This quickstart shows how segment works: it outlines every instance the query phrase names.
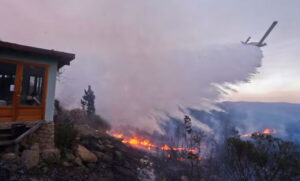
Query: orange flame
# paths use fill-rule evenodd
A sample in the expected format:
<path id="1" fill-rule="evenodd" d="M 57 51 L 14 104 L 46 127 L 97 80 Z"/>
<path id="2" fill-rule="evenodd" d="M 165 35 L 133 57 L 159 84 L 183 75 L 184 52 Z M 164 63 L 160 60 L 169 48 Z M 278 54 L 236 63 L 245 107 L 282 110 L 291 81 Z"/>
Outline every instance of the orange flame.
<path id="1" fill-rule="evenodd" d="M 107 131 L 107 133 L 112 135 L 114 137 L 120 139 L 122 139 L 122 143 L 131 145 L 132 146 L 144 149 L 152 150 L 152 149 L 156 148 L 160 149 L 164 151 L 172 150 L 177 151 L 186 151 L 191 152 L 195 154 L 197 153 L 197 149 L 190 149 L 182 147 L 171 147 L 165 144 L 164 146 L 160 146 L 152 144 L 150 140 L 141 138 L 137 136 L 126 139 L 124 135 L 119 133 L 112 133 Z M 170 158 L 170 154 L 168 154 L 168 158 Z M 201 149 L 201 147 L 198 148 Z M 204 146 L 203 148 L 205 148 Z"/>
<path id="2" fill-rule="evenodd" d="M 250 137 L 252 135 L 250 134 L 243 134 L 242 137 Z"/>
<path id="3" fill-rule="evenodd" d="M 265 129 L 263 132 L 263 134 L 276 134 L 277 132 L 274 128 L 273 130 L 271 129 Z"/>
<path id="4" fill-rule="evenodd" d="M 123 134 L 114 134 L 112 135 L 116 138 L 119 138 L 120 139 L 124 137 Z"/>
<path id="5" fill-rule="evenodd" d="M 165 144 L 164 146 L 160 148 L 163 150 L 170 150 L 170 147 L 166 145 Z"/>
<path id="6" fill-rule="evenodd" d="M 132 137 L 129 141 L 129 144 L 134 145 L 138 145 L 139 144 L 139 140 L 135 137 L 133 139 Z"/>
<path id="7" fill-rule="evenodd" d="M 258 135 L 267 134 L 277 134 L 277 130 L 276 129 L 272 129 L 268 128 L 262 131 L 257 133 Z M 244 137 L 249 137 L 253 134 L 246 133 L 248 134 L 244 134 L 240 136 Z"/>

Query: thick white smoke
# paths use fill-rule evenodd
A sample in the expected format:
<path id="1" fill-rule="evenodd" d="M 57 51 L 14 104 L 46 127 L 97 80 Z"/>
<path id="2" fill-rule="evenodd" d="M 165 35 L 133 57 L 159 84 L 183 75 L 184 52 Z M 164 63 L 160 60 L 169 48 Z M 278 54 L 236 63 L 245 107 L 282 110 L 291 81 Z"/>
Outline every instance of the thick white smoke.
<path id="1" fill-rule="evenodd" d="M 239 44 L 234 44 L 230 45 L 220 45 L 212 46 L 193 51 L 177 50 L 179 51 L 154 51 L 148 52 L 143 49 L 139 51 L 122 53 L 110 54 L 103 60 L 98 60 L 79 63 L 82 65 L 65 71 L 58 87 L 59 94 L 59 99 L 71 105 L 79 107 L 80 99 L 83 93 L 83 88 L 87 87 L 88 84 L 92 84 L 92 88 L 96 94 L 96 105 L 98 113 L 115 125 L 132 125 L 144 129 L 157 129 L 157 120 L 163 119 L 166 114 L 182 117 L 183 116 L 178 107 L 185 108 L 189 107 L 198 108 L 207 108 L 215 101 L 221 98 L 227 88 L 224 85 L 232 84 L 249 81 L 252 75 L 257 72 L 257 68 L 261 66 L 262 53 L 260 49 L 256 47 Z"/>
<path id="2" fill-rule="evenodd" d="M 76 58 L 61 76 L 56 91 L 57 98 L 69 108 L 79 107 L 84 88 L 91 84 L 96 94 L 96 106 L 98 113 L 115 124 L 133 124 L 138 127 L 155 128 L 156 118 L 161 118 L 166 113 L 182 118 L 182 113 L 178 111 L 178 108 L 194 107 L 205 108 L 222 96 L 224 88 L 219 89 L 220 85 L 247 81 L 260 65 L 262 54 L 258 47 L 239 45 L 228 45 L 232 42 L 237 42 L 242 38 L 248 36 L 249 32 L 256 32 L 259 25 L 257 23 L 265 25 L 265 21 L 249 23 L 253 18 L 247 11 L 249 7 L 235 1 L 230 3 L 221 2 L 192 0 L 188 1 L 176 0 L 169 1 L 155 0 L 144 1 L 138 0 L 91 0 L 87 1 L 77 0 L 67 1 L 55 0 L 49 1 L 27 0 L 26 3 L 18 3 L 14 1 L 6 1 L 0 5 L 0 19 L 7 24 L 2 28 L 1 33 L 2 40 L 46 48 L 76 53 Z M 233 2 L 237 6 L 231 6 Z M 228 43 L 221 46 L 220 43 Z"/>

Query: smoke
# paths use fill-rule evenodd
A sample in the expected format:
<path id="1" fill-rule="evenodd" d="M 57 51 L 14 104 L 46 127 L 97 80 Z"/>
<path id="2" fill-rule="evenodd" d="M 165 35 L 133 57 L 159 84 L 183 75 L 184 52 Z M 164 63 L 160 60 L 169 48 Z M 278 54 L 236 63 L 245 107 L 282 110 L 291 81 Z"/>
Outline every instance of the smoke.
<path id="1" fill-rule="evenodd" d="M 273 136 L 279 137 L 283 139 L 292 141 L 300 143 L 299 136 L 300 131 L 299 126 L 299 122 L 300 112 L 299 114 L 300 104 L 282 103 L 275 103 L 253 102 L 224 102 L 218 105 L 226 112 L 226 116 L 229 121 L 236 127 L 241 134 L 247 133 L 251 133 L 260 131 L 264 130 L 268 128 L 276 131 L 277 133 Z"/>
<path id="2" fill-rule="evenodd" d="M 51 49 L 55 49 L 75 53 L 77 58 L 72 62 L 70 67 L 66 67 L 58 82 L 56 95 L 66 107 L 71 108 L 80 107 L 79 103 L 84 89 L 91 85 L 96 94 L 96 111 L 115 125 L 128 124 L 135 125 L 140 128 L 158 129 L 156 121 L 166 118 L 170 115 L 182 119 L 183 113 L 187 107 L 200 108 L 210 108 L 211 104 L 221 98 L 224 93 L 232 91 L 228 85 L 248 81 L 260 65 L 262 56 L 261 51 L 256 47 L 230 43 L 238 41 L 255 30 L 258 22 L 250 23 L 253 17 L 249 15 L 243 3 L 233 2 L 237 6 L 232 7 L 228 2 L 220 2 L 192 0 L 187 2 L 180 0 L 165 1 L 157 0 L 146 1 L 134 0 L 129 1 L 119 0 L 96 0 L 82 1 L 78 0 L 66 1 L 57 0 L 47 1 L 29 0 L 22 4 L 12 1 L 4 2 L 0 9 L 0 19 L 7 24 L 0 33 L 4 40 L 24 44 Z M 209 129 L 207 125 L 201 124 L 202 128 Z"/>
<path id="3" fill-rule="evenodd" d="M 97 60 L 85 62 L 81 62 L 79 66 L 69 69 L 63 73 L 58 88 L 58 97 L 64 102 L 75 107 L 79 107 L 80 99 L 83 93 L 83 89 L 90 83 L 96 95 L 96 108 L 99 114 L 110 121 L 114 125 L 133 125 L 138 128 L 150 130 L 159 130 L 157 122 L 159 120 L 167 119 L 169 115 L 180 118 L 183 116 L 182 112 L 186 108 L 209 109 L 214 102 L 219 100 L 227 91 L 232 91 L 228 85 L 249 81 L 252 75 L 257 74 L 257 68 L 261 66 L 262 53 L 259 48 L 252 46 L 247 46 L 239 44 L 232 44 L 230 45 L 219 45 L 211 46 L 192 51 L 183 49 L 168 51 L 150 51 L 142 48 L 138 51 L 133 52 L 111 53 L 107 54 L 105 60 Z M 199 123 L 199 126 L 207 130 L 211 129 L 204 124 Z"/>

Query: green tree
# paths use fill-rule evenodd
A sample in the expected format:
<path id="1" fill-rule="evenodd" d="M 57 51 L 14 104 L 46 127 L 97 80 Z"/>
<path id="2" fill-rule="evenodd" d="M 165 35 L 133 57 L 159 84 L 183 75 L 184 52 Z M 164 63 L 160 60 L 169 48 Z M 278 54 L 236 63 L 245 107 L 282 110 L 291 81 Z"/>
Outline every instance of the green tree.
<path id="1" fill-rule="evenodd" d="M 95 114 L 95 98 L 96 98 L 93 91 L 92 90 L 90 85 L 89 85 L 87 90 L 84 90 L 84 94 L 81 100 L 82 109 L 86 111 L 89 117 L 90 116 L 94 116 Z"/>

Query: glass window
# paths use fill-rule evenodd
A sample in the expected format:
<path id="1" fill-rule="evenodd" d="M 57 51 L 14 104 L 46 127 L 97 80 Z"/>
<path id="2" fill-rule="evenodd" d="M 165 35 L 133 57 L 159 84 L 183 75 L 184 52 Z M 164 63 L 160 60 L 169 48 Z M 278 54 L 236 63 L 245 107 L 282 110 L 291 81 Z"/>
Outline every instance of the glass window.
<path id="1" fill-rule="evenodd" d="M 25 105 L 34 106 L 42 105 L 43 95 L 43 91 L 45 68 L 41 67 L 34 66 L 24 65 L 23 72 L 23 76 L 21 94 L 20 101 L 21 105 Z"/>
<path id="2" fill-rule="evenodd" d="M 0 106 L 9 106 L 13 104 L 13 99 L 14 91 L 15 77 L 17 65 L 15 64 L 0 62 Z"/>

